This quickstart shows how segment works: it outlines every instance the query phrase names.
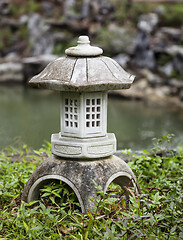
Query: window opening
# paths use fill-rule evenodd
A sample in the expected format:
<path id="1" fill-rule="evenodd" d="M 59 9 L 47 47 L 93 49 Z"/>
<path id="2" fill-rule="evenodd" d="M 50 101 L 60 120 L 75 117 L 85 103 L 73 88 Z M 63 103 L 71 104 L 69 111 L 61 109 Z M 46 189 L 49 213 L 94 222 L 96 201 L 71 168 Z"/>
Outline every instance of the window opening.
<path id="1" fill-rule="evenodd" d="M 100 127 L 101 123 L 100 124 L 101 120 L 101 112 L 100 114 L 101 108 L 101 102 L 102 104 L 101 98 L 88 98 L 84 101 L 86 101 L 86 116 L 85 114 L 86 122 L 86 127 L 93 127 L 91 128 L 96 127 Z"/>
<path id="2" fill-rule="evenodd" d="M 64 103 L 65 101 L 65 127 L 76 128 L 78 128 L 78 101 L 77 99 L 73 99 L 65 98 Z"/>

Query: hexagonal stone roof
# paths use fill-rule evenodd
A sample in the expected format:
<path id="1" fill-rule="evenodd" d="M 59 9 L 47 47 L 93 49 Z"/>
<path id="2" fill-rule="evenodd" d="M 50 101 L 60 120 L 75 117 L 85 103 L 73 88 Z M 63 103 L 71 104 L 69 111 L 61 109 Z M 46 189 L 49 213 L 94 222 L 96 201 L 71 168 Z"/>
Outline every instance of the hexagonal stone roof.
<path id="1" fill-rule="evenodd" d="M 86 92 L 95 91 L 102 91 L 116 89 L 126 89 L 130 87 L 135 77 L 127 72 L 115 61 L 109 57 L 101 56 L 102 52 L 103 52 L 101 48 L 95 47 L 89 45 L 89 40 L 87 36 L 80 36 L 78 42 L 78 46 L 70 48 L 65 51 L 67 56 L 59 58 L 52 62 L 39 74 L 33 77 L 29 82 L 32 87 L 43 88 L 54 90 L 63 91 L 75 91 L 79 92 L 88 91 Z"/>

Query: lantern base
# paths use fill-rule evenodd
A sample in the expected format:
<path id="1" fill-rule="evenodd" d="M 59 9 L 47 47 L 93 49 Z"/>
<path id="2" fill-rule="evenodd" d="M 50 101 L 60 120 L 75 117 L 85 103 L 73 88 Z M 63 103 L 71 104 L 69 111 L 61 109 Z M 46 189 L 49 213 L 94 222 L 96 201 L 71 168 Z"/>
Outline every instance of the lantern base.
<path id="1" fill-rule="evenodd" d="M 58 134 L 52 134 L 51 141 L 51 147 L 52 153 L 56 155 L 61 157 L 72 158 L 78 158 L 83 159 L 88 158 L 93 159 L 110 156 L 116 152 L 116 139 L 114 134 L 112 133 L 107 133 L 107 135 L 103 137 L 84 138 L 62 137 L 60 133 Z"/>
<path id="2" fill-rule="evenodd" d="M 126 191 L 125 194 L 127 197 L 131 191 L 138 192 L 138 186 L 134 175 L 132 171 L 128 165 L 121 159 L 113 155 L 109 157 L 92 161 L 80 161 L 66 160 L 52 155 L 41 163 L 31 176 L 23 192 L 22 197 L 22 201 L 28 202 L 40 199 L 40 190 L 44 185 L 48 184 L 52 181 L 60 180 L 64 182 L 70 186 L 75 193 L 77 197 L 81 207 L 82 213 L 95 208 L 96 206 L 97 197 L 96 192 L 98 191 L 97 186 L 101 186 L 104 192 L 106 192 L 108 187 L 111 182 L 113 182 L 121 186 Z M 127 191 L 128 187 L 133 187 L 133 190 Z"/>

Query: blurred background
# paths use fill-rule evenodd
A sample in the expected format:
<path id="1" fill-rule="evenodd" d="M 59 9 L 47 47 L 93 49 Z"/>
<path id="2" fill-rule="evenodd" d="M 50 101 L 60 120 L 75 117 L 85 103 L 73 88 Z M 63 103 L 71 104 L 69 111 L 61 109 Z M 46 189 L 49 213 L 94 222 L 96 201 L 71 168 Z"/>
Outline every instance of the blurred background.
<path id="1" fill-rule="evenodd" d="M 130 90 L 109 91 L 108 114 L 108 132 L 115 132 L 118 142 L 118 149 L 130 148 L 137 150 L 152 147 L 152 138 L 159 138 L 163 135 L 174 133 L 175 135 L 172 144 L 172 148 L 183 144 L 183 1 L 172 0 L 72 0 L 0 0 L 0 149 L 11 145 L 17 147 L 25 144 L 35 149 L 39 149 L 45 140 L 50 141 L 51 134 L 59 132 L 59 93 L 45 90 L 30 89 L 27 84 L 31 77 L 38 73 L 51 61 L 64 54 L 65 49 L 76 44 L 79 35 L 88 35 L 92 44 L 103 48 L 105 55 L 113 58 L 127 71 L 137 76 Z"/>

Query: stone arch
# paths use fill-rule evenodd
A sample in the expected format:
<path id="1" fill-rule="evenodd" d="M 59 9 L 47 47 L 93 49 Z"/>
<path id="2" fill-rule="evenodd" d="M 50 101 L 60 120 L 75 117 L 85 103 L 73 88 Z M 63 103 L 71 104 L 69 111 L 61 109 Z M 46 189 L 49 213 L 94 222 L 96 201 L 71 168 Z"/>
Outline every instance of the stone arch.
<path id="1" fill-rule="evenodd" d="M 110 177 L 106 183 L 104 189 L 105 194 L 107 190 L 107 189 L 112 182 L 113 182 L 120 186 L 124 189 L 124 186 L 127 186 L 134 187 L 135 192 L 138 192 L 138 187 L 136 183 L 135 179 L 133 179 L 132 175 L 128 174 L 130 173 L 124 172 L 118 172 L 116 173 L 115 173 Z"/>
<path id="2" fill-rule="evenodd" d="M 28 202 L 39 199 L 39 191 L 41 187 L 48 183 L 52 180 L 59 180 L 64 182 L 69 185 L 76 195 L 80 204 L 82 212 L 86 211 L 85 210 L 84 206 L 83 201 L 80 194 L 78 190 L 72 182 L 66 178 L 62 176 L 58 175 L 47 175 L 42 177 L 38 179 L 37 179 L 31 187 L 28 193 L 27 202 Z"/>

